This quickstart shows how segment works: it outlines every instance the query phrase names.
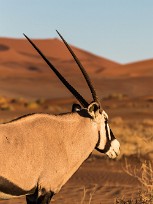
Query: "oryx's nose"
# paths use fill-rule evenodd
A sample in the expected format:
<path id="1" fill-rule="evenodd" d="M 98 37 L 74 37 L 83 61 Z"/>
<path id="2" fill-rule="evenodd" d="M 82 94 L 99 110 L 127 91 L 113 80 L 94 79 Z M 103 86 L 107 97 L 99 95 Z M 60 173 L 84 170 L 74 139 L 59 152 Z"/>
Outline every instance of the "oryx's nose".
<path id="1" fill-rule="evenodd" d="M 117 141 L 116 139 L 112 141 L 111 144 L 110 148 L 107 152 L 106 155 L 108 155 L 108 157 L 113 159 L 117 157 L 120 153 L 120 142 L 119 144 L 118 139 Z"/>

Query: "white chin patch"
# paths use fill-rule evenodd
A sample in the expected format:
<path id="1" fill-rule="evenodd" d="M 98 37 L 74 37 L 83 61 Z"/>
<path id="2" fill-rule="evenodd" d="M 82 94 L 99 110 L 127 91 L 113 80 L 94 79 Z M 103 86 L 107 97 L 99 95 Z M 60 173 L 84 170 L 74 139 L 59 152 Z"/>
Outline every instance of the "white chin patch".
<path id="1" fill-rule="evenodd" d="M 120 153 L 120 142 L 119 144 L 118 139 L 117 141 L 116 139 L 111 142 L 111 147 L 110 148 L 106 153 L 107 156 L 108 154 L 108 157 L 113 159 L 117 157 Z"/>

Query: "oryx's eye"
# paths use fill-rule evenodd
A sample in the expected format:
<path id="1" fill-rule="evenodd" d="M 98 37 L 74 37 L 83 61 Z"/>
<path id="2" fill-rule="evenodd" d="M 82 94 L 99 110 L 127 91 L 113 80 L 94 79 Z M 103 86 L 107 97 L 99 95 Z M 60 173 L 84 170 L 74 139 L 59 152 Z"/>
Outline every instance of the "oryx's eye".
<path id="1" fill-rule="evenodd" d="M 108 122 L 108 118 L 105 118 L 105 123 L 107 126 Z"/>
<path id="2" fill-rule="evenodd" d="M 108 123 L 108 118 L 105 118 L 106 123 Z"/>
<path id="3" fill-rule="evenodd" d="M 107 113 L 103 110 L 103 114 L 104 120 L 108 122 L 108 117 Z"/>
<path id="4" fill-rule="evenodd" d="M 106 115 L 104 115 L 105 122 L 108 123 L 108 116 Z"/>

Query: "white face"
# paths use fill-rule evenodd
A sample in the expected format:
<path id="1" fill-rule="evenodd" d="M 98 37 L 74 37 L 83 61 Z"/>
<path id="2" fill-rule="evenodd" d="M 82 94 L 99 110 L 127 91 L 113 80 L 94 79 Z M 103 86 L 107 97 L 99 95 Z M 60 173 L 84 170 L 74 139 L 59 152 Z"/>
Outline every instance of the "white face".
<path id="1" fill-rule="evenodd" d="M 99 152 L 104 153 L 107 155 L 108 155 L 108 157 L 113 159 L 117 157 L 120 153 L 120 144 L 113 134 L 113 133 L 109 127 L 108 122 L 108 116 L 104 110 L 101 115 L 101 122 L 99 134 L 99 141 L 96 147 L 96 148 Z"/>

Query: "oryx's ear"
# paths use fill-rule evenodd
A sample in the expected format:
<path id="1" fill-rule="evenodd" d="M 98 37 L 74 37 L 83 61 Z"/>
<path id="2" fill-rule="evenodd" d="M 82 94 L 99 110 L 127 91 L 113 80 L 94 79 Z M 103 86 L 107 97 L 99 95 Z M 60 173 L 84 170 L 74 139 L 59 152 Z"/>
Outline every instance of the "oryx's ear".
<path id="1" fill-rule="evenodd" d="M 81 110 L 82 109 L 80 105 L 78 104 L 73 104 L 72 107 L 72 112 L 77 112 Z"/>
<path id="2" fill-rule="evenodd" d="M 98 103 L 96 102 L 92 102 L 88 107 L 88 111 L 89 115 L 93 118 L 95 118 L 99 115 L 100 111 L 100 107 Z"/>

